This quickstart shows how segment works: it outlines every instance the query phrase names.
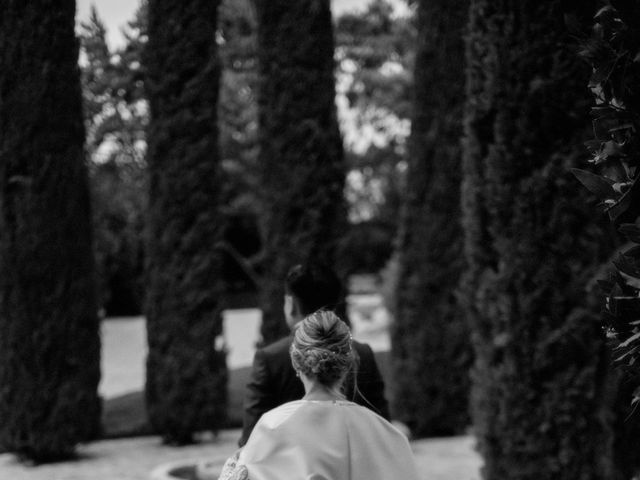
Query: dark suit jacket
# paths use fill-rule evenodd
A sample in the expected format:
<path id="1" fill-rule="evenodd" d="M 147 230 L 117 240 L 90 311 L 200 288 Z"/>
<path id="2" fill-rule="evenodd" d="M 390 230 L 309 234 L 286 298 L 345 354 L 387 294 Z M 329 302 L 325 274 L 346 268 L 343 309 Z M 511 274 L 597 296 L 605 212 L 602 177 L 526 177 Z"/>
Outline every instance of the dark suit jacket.
<path id="1" fill-rule="evenodd" d="M 292 335 L 279 340 L 255 352 L 251 376 L 245 394 L 244 407 L 243 430 L 239 445 L 244 445 L 255 425 L 263 413 L 287 402 L 301 399 L 304 395 L 304 387 L 292 366 L 289 351 L 292 340 Z M 387 401 L 384 396 L 384 383 L 376 363 L 372 348 L 368 345 L 353 341 L 357 361 L 357 389 L 354 388 L 354 379 L 351 374 L 345 381 L 345 394 L 347 399 L 369 408 L 388 420 L 389 414 Z"/>

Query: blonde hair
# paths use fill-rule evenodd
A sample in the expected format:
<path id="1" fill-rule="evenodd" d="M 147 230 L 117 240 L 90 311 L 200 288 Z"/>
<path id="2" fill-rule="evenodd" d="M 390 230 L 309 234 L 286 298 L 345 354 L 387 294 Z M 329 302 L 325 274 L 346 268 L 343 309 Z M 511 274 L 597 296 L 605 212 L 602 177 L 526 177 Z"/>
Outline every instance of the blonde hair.
<path id="1" fill-rule="evenodd" d="M 293 342 L 290 348 L 290 355 L 294 369 L 303 373 L 309 377 L 314 378 L 323 385 L 330 388 L 338 387 L 354 363 L 351 333 L 348 326 L 332 311 L 319 310 L 308 316 L 296 325 Z"/>

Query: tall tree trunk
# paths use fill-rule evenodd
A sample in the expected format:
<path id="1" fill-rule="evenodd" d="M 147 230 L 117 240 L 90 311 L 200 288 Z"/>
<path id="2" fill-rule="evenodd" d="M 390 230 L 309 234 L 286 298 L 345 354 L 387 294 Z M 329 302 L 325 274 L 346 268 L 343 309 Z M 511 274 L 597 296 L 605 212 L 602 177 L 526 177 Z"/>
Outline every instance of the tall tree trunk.
<path id="1" fill-rule="evenodd" d="M 216 248 L 220 235 L 217 111 L 219 70 L 215 37 L 218 1 L 206 0 L 150 0 L 149 5 L 149 41 L 146 55 L 147 85 L 151 116 L 148 132 L 148 159 L 150 182 L 147 273 L 148 277 L 147 322 L 149 349 L 147 364 L 146 398 L 150 421 L 166 442 L 182 444 L 190 442 L 195 431 L 220 429 L 225 419 L 227 371 L 224 352 L 215 349 L 215 338 L 222 332 L 221 313 L 222 282 L 220 254 Z"/>
<path id="2" fill-rule="evenodd" d="M 421 0 L 418 4 L 417 17 L 418 39 L 414 79 L 414 111 L 408 152 L 407 193 L 398 246 L 399 266 L 396 294 L 395 321 L 392 329 L 393 389 L 392 407 L 396 418 L 406 423 L 415 435 L 443 435 L 462 431 L 468 424 L 468 377 L 470 347 L 465 320 L 455 296 L 463 264 L 462 251 L 462 230 L 460 224 L 459 190 L 461 174 L 460 139 L 462 132 L 462 108 L 464 101 L 464 51 L 463 30 L 467 18 L 468 0 Z"/>
<path id="3" fill-rule="evenodd" d="M 84 139 L 77 43 L 75 36 L 75 1 L 61 0 L 53 8 L 50 2 L 39 0 L 20 2 L 0 0 L 0 206 L 0 420 L 0 444 L 6 449 L 37 461 L 57 460 L 72 455 L 76 444 L 97 435 L 100 421 L 100 404 L 97 389 L 100 378 L 100 343 L 94 280 L 94 268 L 88 187 L 83 148 Z"/>
<path id="4" fill-rule="evenodd" d="M 312 258 L 334 267 L 338 242 L 346 227 L 346 211 L 343 193 L 345 170 L 343 149 L 336 119 L 334 73 L 334 44 L 329 0 L 301 0 L 294 2 L 283 0 L 257 0 L 259 79 L 258 101 L 259 111 L 259 162 L 263 187 L 264 279 L 261 295 L 261 306 L 263 313 L 262 337 L 266 344 L 288 333 L 282 312 L 284 279 L 288 269 L 296 263 Z"/>
<path id="5" fill-rule="evenodd" d="M 587 302 L 586 286 L 609 251 L 603 247 L 602 230 L 594 222 L 592 209 L 567 169 L 585 160 L 582 142 L 590 137 L 585 127 L 590 99 L 584 86 L 588 73 L 568 45 L 569 35 L 563 21 L 563 2 L 472 0 L 467 45 L 467 95 L 464 149 L 463 214 L 467 267 L 463 297 L 469 300 L 467 312 L 473 335 L 475 362 L 473 373 L 472 412 L 486 479 L 611 479 L 611 446 L 606 413 L 607 353 L 596 313 Z M 578 8 L 592 8 L 591 2 Z"/>

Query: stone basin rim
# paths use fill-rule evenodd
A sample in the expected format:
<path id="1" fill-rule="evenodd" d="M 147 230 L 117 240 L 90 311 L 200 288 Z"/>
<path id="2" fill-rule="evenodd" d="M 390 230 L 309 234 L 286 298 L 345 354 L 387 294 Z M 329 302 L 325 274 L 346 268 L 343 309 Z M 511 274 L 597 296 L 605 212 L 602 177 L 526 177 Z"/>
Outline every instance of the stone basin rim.
<path id="1" fill-rule="evenodd" d="M 171 471 L 180 468 L 195 466 L 205 463 L 212 465 L 219 465 L 219 470 L 221 470 L 228 456 L 214 456 L 210 457 L 205 457 L 187 458 L 162 464 L 153 469 L 150 474 L 150 480 L 180 480 L 180 477 L 178 477 L 171 475 Z"/>

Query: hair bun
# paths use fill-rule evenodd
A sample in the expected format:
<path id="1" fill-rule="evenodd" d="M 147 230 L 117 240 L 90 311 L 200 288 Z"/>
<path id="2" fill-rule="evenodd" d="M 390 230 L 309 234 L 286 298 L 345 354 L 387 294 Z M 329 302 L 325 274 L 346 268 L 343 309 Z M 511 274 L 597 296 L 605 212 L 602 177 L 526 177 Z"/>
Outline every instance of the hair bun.
<path id="1" fill-rule="evenodd" d="M 351 334 L 347 325 L 334 313 L 330 311 L 318 311 L 302 320 L 296 329 L 290 352 L 294 368 L 308 376 L 316 379 L 324 385 L 331 387 L 341 380 L 353 364 L 353 356 Z"/>

